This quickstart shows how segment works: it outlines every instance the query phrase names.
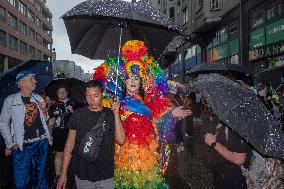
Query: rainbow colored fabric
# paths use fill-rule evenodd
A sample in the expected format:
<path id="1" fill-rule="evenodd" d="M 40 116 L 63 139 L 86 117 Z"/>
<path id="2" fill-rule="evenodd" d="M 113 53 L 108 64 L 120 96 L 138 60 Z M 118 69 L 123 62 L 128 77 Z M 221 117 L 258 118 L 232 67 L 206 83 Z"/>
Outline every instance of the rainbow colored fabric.
<path id="1" fill-rule="evenodd" d="M 169 188 L 163 176 L 167 170 L 167 166 L 169 161 L 170 149 L 168 142 L 172 141 L 174 137 L 173 131 L 176 120 L 172 117 L 171 108 L 169 108 L 170 100 L 166 97 L 168 90 L 167 80 L 162 70 L 152 56 L 148 56 L 144 42 L 136 40 L 126 42 L 122 48 L 122 60 L 113 59 L 109 59 L 95 70 L 93 78 L 102 82 L 105 88 L 105 92 L 103 102 L 104 106 L 109 106 L 114 95 L 114 90 L 116 74 L 116 67 L 118 61 L 119 69 L 118 76 L 119 77 L 118 90 L 118 96 L 121 101 L 121 106 L 120 113 L 126 136 L 126 143 L 122 145 L 116 144 L 115 151 L 115 188 L 132 189 L 148 188 L 150 189 L 159 188 L 157 189 Z M 122 91 L 125 80 L 132 71 L 139 74 L 142 79 L 142 84 L 145 92 L 143 100 L 139 95 L 128 95 L 124 96 Z"/>

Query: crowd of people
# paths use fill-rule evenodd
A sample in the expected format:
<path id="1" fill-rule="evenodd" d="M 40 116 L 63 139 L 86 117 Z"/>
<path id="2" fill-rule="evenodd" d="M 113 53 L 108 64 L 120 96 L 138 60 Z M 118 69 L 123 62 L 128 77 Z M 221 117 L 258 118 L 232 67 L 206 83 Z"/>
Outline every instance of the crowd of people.
<path id="1" fill-rule="evenodd" d="M 95 70 L 94 80 L 87 82 L 85 86 L 85 93 L 86 105 L 78 108 L 73 99 L 69 98 L 68 86 L 58 86 L 55 99 L 48 95 L 41 96 L 34 93 L 36 85 L 35 73 L 28 71 L 20 71 L 15 78 L 21 92 L 10 95 L 5 99 L 0 118 L 0 131 L 3 138 L 1 143 L 0 174 L 0 187 L 5 188 L 12 184 L 17 189 L 35 188 L 36 189 L 55 188 L 59 189 L 64 188 L 73 189 L 76 185 L 77 189 L 98 188 L 170 188 L 164 177 L 170 160 L 170 154 L 174 149 L 179 153 L 184 151 L 184 137 L 194 137 L 194 120 L 200 119 L 201 113 L 205 111 L 211 112 L 211 116 L 216 116 L 213 111 L 197 91 L 189 92 L 180 92 L 174 87 L 167 88 L 167 81 L 161 69 L 153 57 L 149 56 L 144 42 L 135 40 L 126 42 L 122 48 L 122 62 L 121 71 L 112 66 L 120 61 L 116 59 L 109 59 Z M 277 160 L 277 173 L 272 171 L 264 180 L 252 179 L 254 175 L 249 170 L 254 151 L 251 146 L 229 127 L 224 123 L 216 118 L 216 132 L 204 134 L 204 144 L 210 148 L 209 154 L 210 158 L 209 166 L 213 174 L 213 188 L 219 189 L 230 188 L 253 188 L 257 185 L 264 189 L 272 178 L 278 178 L 273 180 L 274 188 L 283 188 L 283 165 L 281 161 Z M 236 80 L 239 84 L 259 97 L 275 117 L 283 122 L 283 105 L 281 101 L 284 95 L 273 92 L 268 84 L 261 84 L 255 88 L 251 82 Z M 53 181 L 48 184 L 46 177 L 46 167 L 54 166 L 55 174 Z M 114 73 L 120 76 L 119 80 L 124 82 L 114 90 Z M 55 157 L 53 164 L 47 164 L 48 153 Z M 266 163 L 276 163 L 271 157 Z"/>

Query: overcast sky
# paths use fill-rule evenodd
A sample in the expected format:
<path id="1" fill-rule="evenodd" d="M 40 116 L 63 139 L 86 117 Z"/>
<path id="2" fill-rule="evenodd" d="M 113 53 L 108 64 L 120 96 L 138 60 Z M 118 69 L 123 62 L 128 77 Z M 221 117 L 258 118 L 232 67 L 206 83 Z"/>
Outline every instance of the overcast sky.
<path id="1" fill-rule="evenodd" d="M 92 60 L 82 56 L 78 55 L 72 54 L 68 37 L 63 20 L 61 16 L 76 5 L 84 1 L 85 0 L 47 0 L 47 5 L 53 15 L 53 48 L 55 48 L 56 52 L 56 59 L 59 60 L 70 60 L 75 62 L 75 63 L 83 68 L 85 72 L 89 72 L 92 73 L 94 68 L 98 66 L 98 65 L 104 61 L 100 60 Z M 130 0 L 124 0 L 127 1 L 132 1 Z"/>

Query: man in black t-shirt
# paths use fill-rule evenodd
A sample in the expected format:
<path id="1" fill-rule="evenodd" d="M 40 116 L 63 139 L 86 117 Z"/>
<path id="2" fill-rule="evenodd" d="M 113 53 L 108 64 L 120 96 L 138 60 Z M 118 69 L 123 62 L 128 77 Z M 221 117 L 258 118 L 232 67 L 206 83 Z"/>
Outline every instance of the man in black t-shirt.
<path id="1" fill-rule="evenodd" d="M 125 133 L 120 119 L 119 110 L 120 102 L 113 102 L 111 109 L 103 107 L 101 103 L 102 102 L 103 92 L 100 83 L 96 81 L 89 81 L 86 85 L 85 94 L 88 106 L 77 111 L 70 118 L 68 125 L 70 129 L 66 145 L 64 149 L 63 162 L 59 181 L 57 185 L 57 189 L 65 188 L 67 180 L 67 171 L 72 153 L 74 172 L 75 170 L 77 188 L 83 189 L 86 188 L 114 188 L 113 178 L 114 174 L 114 141 L 116 140 L 119 144 L 123 144 L 125 141 Z M 97 158 L 92 161 L 84 157 L 79 151 L 80 146 L 83 138 L 97 123 L 103 113 L 104 113 L 104 120 L 109 127 L 104 127 L 106 128 L 103 132 L 101 138 L 102 138 L 99 149 Z M 93 141 L 97 141 L 95 137 Z"/>
<path id="2" fill-rule="evenodd" d="M 242 174 L 241 165 L 247 166 L 250 158 L 251 150 L 247 143 L 243 141 L 241 137 L 235 133 L 228 127 L 224 126 L 221 123 L 217 125 L 217 131 L 215 134 L 207 133 L 205 136 L 205 143 L 212 148 L 211 149 L 209 154 L 210 158 L 209 165 L 213 173 L 213 179 L 214 189 L 223 189 L 227 188 L 234 189 L 247 189 L 245 177 Z"/>

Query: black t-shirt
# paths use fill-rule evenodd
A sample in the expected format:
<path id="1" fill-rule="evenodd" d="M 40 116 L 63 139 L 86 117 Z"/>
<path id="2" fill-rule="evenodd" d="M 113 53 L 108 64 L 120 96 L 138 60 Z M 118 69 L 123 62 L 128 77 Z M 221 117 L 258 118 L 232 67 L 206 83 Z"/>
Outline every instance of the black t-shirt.
<path id="1" fill-rule="evenodd" d="M 214 176 L 214 178 L 218 177 L 225 179 L 243 180 L 242 171 L 241 172 L 241 167 L 232 163 L 221 156 L 216 150 L 212 149 L 210 149 L 210 157 L 212 158 L 210 162 L 209 162 L 211 166 Z M 217 135 L 217 142 L 223 145 L 230 151 L 240 153 L 246 153 L 247 155 L 246 161 L 244 165 L 244 167 L 248 165 L 251 153 L 251 150 L 247 143 L 238 135 L 231 130 L 230 128 L 223 126 L 222 126 L 219 131 Z"/>
<path id="2" fill-rule="evenodd" d="M 108 108 L 103 108 L 103 110 L 99 112 L 94 112 L 90 111 L 88 107 L 84 107 L 75 112 L 71 117 L 68 123 L 68 127 L 72 130 L 76 130 L 76 135 L 75 146 L 73 152 L 73 158 L 72 160 L 75 173 L 80 179 L 94 182 L 107 179 L 112 178 L 114 174 L 114 140 L 115 124 L 114 115 L 112 111 Z M 105 111 L 105 120 L 109 125 L 109 129 L 104 132 L 101 144 L 99 153 L 97 159 L 94 161 L 89 161 L 85 159 L 78 154 L 78 150 L 82 139 L 86 134 L 88 132 L 95 126 L 98 120 L 102 113 L 102 111 Z"/>
<path id="3" fill-rule="evenodd" d="M 35 103 L 34 102 L 30 102 L 30 97 L 22 97 L 22 100 L 25 106 L 26 112 L 25 111 L 24 127 L 25 131 L 24 136 L 24 140 L 26 140 L 36 138 L 44 134 L 45 132 L 41 121 L 40 114 L 40 113 Z"/>

